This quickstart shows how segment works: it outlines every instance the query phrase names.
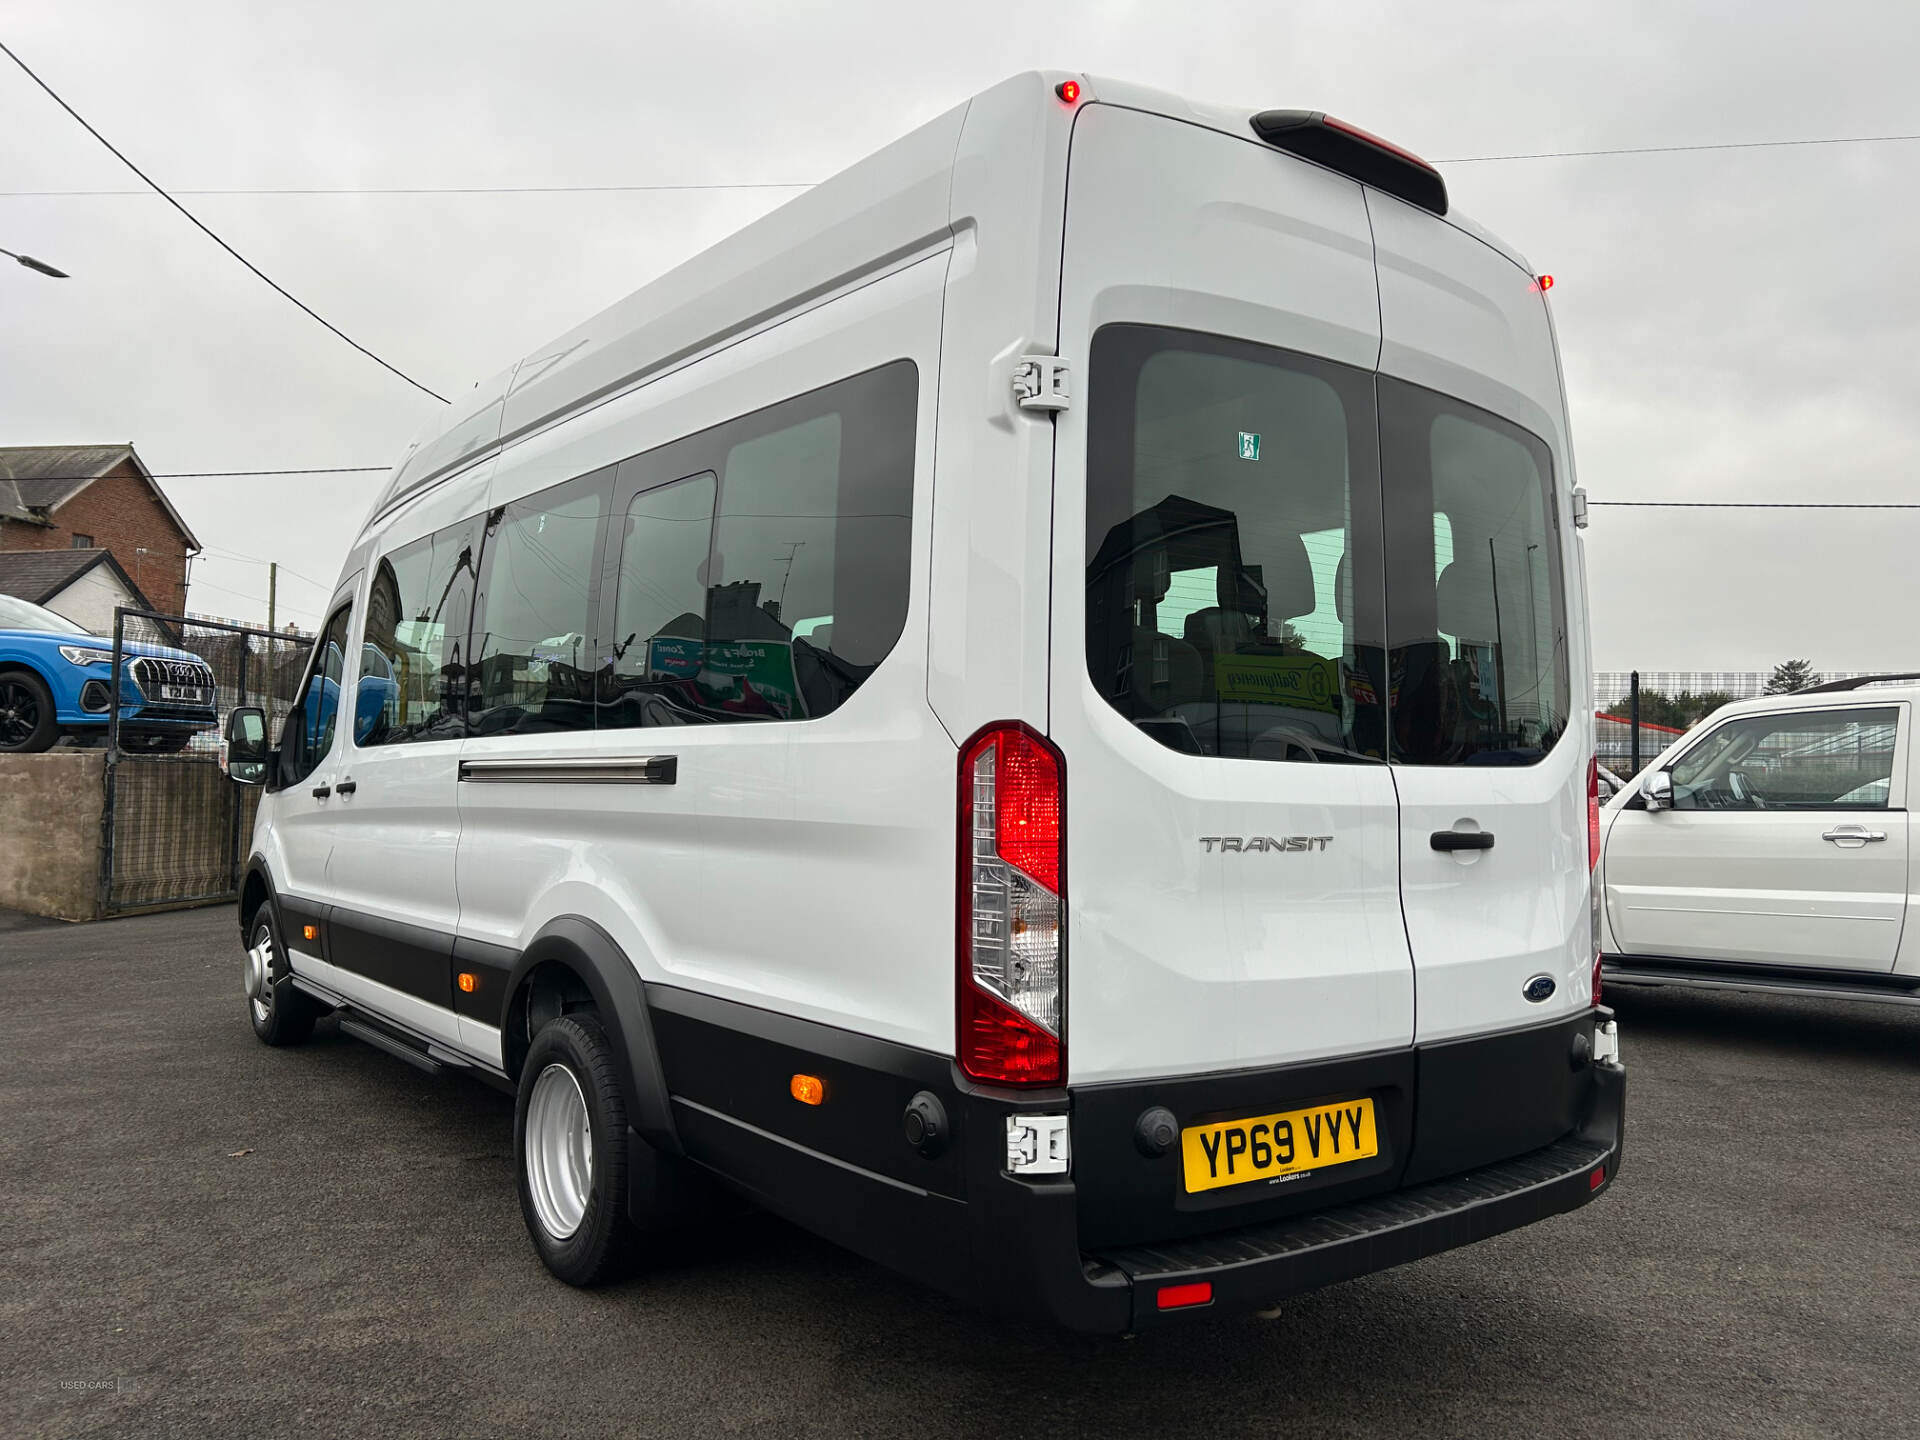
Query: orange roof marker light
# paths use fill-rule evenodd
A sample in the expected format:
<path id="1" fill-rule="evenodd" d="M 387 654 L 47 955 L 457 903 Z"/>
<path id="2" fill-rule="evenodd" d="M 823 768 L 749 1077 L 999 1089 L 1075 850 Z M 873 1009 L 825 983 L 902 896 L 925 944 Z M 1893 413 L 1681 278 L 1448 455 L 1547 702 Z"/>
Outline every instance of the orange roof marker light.
<path id="1" fill-rule="evenodd" d="M 1056 93 L 1061 100 L 1069 105 L 1075 104 L 1080 97 L 1081 87 L 1077 81 L 1069 80 L 1060 83 L 1056 88 Z"/>
<path id="2" fill-rule="evenodd" d="M 1551 289 L 1555 282 L 1552 274 L 1542 274 L 1533 279 L 1530 283 L 1530 288 L 1543 293 Z"/>

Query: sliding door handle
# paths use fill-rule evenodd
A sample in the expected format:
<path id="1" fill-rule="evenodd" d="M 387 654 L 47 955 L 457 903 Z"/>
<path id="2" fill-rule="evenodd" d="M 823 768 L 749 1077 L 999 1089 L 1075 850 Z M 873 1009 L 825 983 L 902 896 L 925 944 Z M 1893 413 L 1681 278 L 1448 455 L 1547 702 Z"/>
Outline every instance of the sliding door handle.
<path id="1" fill-rule="evenodd" d="M 311 793 L 314 798 L 323 800 L 328 798 L 331 794 L 332 790 L 330 785 L 323 784 L 312 789 Z"/>

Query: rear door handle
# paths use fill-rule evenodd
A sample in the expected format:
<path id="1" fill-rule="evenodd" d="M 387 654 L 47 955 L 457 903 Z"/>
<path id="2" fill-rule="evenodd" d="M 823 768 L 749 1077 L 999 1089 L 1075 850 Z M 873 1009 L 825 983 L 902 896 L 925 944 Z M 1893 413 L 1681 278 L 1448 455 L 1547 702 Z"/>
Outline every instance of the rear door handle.
<path id="1" fill-rule="evenodd" d="M 357 782 L 349 778 L 341 781 L 334 787 L 336 793 L 343 796 L 352 795 L 357 789 Z"/>
<path id="2" fill-rule="evenodd" d="M 1883 842 L 1887 839 L 1885 831 L 1871 831 L 1860 825 L 1840 825 L 1824 833 L 1823 840 L 1844 846 L 1850 841 L 1862 844 L 1870 842 Z"/>
<path id="3" fill-rule="evenodd" d="M 1431 833 L 1430 841 L 1431 848 L 1437 851 L 1448 852 L 1464 850 L 1488 850 L 1494 847 L 1495 837 L 1492 832 L 1476 831 L 1439 830 Z"/>
<path id="4" fill-rule="evenodd" d="M 332 794 L 331 786 L 323 784 L 312 789 L 311 793 L 314 798 L 323 800 L 327 798 Z"/>

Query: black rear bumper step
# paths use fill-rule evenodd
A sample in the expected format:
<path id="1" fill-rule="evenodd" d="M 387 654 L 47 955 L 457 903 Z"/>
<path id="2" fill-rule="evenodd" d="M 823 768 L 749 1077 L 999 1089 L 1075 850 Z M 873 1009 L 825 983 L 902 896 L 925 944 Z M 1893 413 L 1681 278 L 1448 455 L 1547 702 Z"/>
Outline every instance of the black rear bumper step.
<path id="1" fill-rule="evenodd" d="M 1082 1256 L 1087 1285 L 1122 1282 L 1130 1295 L 1133 1330 L 1193 1312 L 1158 1310 L 1158 1293 L 1167 1286 L 1209 1282 L 1212 1307 L 1247 1309 L 1456 1248 L 1580 1207 L 1611 1189 L 1623 1157 L 1624 1069 L 1611 1064 L 1594 1067 L 1602 1089 L 1596 1111 L 1580 1130 L 1538 1150 L 1468 1172 L 1308 1214 L 1176 1242 L 1116 1247 Z"/>
<path id="2" fill-rule="evenodd" d="M 1316 1250 L 1325 1251 L 1442 1220 L 1455 1228 L 1475 1229 L 1474 1214 L 1481 1208 L 1511 1201 L 1578 1176 L 1584 1179 L 1615 1156 L 1616 1147 L 1572 1136 L 1540 1151 L 1478 1171 L 1288 1220 L 1166 1245 L 1127 1247 L 1094 1258 L 1118 1268 L 1136 1284 L 1170 1282 L 1196 1276 L 1215 1277 L 1232 1266 L 1301 1258 Z M 1431 1247 L 1436 1252 L 1479 1236 L 1454 1235 Z M 1487 1228 L 1488 1235 L 1511 1226 L 1504 1223 Z"/>

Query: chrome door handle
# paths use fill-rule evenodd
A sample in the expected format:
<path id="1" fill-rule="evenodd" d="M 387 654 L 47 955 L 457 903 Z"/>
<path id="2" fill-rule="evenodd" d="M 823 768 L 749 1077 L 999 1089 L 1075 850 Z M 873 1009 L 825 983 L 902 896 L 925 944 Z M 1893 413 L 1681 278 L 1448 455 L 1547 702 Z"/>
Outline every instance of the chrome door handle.
<path id="1" fill-rule="evenodd" d="M 1849 841 L 1864 843 L 1885 841 L 1887 837 L 1885 831 L 1871 831 L 1860 825 L 1839 825 L 1822 834 L 1823 840 L 1843 845 Z"/>

